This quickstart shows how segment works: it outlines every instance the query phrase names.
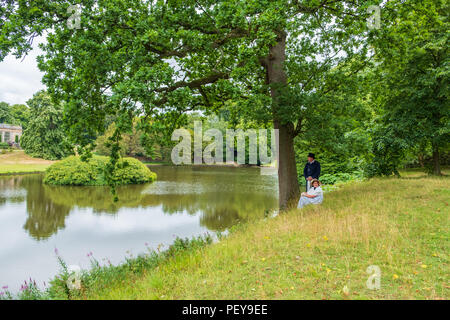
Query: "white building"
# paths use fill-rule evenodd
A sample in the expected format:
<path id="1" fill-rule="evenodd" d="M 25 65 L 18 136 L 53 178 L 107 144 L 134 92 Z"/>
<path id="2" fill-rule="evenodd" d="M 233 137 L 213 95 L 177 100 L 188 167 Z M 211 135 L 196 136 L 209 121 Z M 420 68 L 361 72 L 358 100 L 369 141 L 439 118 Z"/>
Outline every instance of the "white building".
<path id="1" fill-rule="evenodd" d="M 8 124 L 0 124 L 0 134 L 1 142 L 14 143 L 18 143 L 20 142 L 20 138 L 22 134 L 22 127 Z"/>

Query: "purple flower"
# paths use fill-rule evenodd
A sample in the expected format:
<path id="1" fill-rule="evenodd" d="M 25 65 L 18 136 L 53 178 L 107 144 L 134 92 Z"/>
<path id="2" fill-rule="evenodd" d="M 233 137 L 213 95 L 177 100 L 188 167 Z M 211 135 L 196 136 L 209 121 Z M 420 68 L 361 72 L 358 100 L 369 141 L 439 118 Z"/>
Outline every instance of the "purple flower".
<path id="1" fill-rule="evenodd" d="M 3 286 L 2 289 L 6 290 L 7 288 L 8 290 L 8 286 Z"/>
<path id="2" fill-rule="evenodd" d="M 4 292 L 0 292 L 0 296 L 4 295 Z"/>
<path id="3" fill-rule="evenodd" d="M 56 248 L 55 247 L 54 251 L 57 256 L 59 253 L 58 249 Z"/>

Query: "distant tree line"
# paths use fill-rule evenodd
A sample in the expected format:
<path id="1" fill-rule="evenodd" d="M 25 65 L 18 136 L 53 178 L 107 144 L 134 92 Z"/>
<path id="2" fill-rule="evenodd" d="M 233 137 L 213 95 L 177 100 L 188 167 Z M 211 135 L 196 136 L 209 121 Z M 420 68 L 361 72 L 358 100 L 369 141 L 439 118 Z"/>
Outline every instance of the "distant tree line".
<path id="1" fill-rule="evenodd" d="M 27 105 L 21 104 L 15 104 L 11 105 L 6 102 L 0 102 L 0 123 L 2 123 L 20 126 L 24 129 L 26 128 L 30 119 L 31 114 L 30 109 Z"/>

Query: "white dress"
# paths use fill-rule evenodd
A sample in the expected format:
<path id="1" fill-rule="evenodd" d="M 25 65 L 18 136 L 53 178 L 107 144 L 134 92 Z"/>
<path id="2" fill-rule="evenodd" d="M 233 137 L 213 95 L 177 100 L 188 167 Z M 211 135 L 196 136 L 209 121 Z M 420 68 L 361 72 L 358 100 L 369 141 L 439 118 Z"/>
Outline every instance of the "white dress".
<path id="1" fill-rule="evenodd" d="M 305 196 L 301 196 L 297 208 L 302 208 L 306 205 L 311 204 L 318 204 L 322 203 L 323 199 L 323 192 L 320 186 L 315 188 L 313 187 L 310 188 L 307 193 L 308 195 L 312 195 L 317 196 L 313 198 L 309 198 Z"/>

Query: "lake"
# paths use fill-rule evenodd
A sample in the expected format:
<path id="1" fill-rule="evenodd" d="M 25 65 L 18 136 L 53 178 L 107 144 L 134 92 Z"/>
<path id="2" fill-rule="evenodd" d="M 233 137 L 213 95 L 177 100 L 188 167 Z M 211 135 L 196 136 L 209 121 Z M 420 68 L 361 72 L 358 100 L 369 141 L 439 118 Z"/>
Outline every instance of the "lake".
<path id="1" fill-rule="evenodd" d="M 17 292 L 23 282 L 31 277 L 42 288 L 44 283 L 58 273 L 59 268 L 55 255 L 56 248 L 68 265 L 76 265 L 87 269 L 90 265 L 87 254 L 92 252 L 94 257 L 101 262 L 109 261 L 114 264 L 122 262 L 126 256 L 141 254 L 149 247 L 155 249 L 162 244 L 165 249 L 176 237 L 189 238 L 207 233 L 223 232 L 238 222 L 263 218 L 265 213 L 276 210 L 278 203 L 278 189 L 276 176 L 261 175 L 259 168 L 210 167 L 205 166 L 152 166 L 151 170 L 158 174 L 158 180 L 151 184 L 118 187 L 119 202 L 113 203 L 108 187 L 60 187 L 43 185 L 41 174 L 0 177 L 0 287 L 7 285 L 12 292 Z"/>

